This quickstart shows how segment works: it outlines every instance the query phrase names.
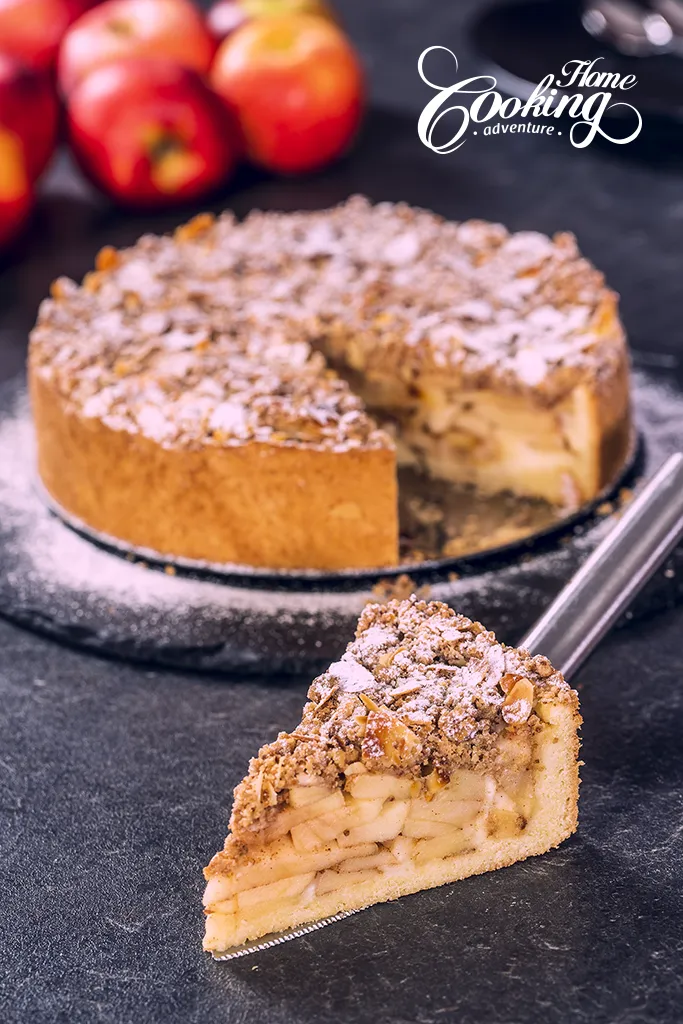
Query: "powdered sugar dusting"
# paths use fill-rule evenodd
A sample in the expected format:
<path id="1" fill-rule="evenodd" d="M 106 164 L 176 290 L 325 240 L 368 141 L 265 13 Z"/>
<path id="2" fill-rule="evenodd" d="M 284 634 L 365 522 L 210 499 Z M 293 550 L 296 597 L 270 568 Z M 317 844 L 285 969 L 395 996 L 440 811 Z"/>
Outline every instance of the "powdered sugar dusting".
<path id="1" fill-rule="evenodd" d="M 358 692 L 374 687 L 374 677 L 352 654 L 346 653 L 341 660 L 332 664 L 327 672 L 334 681 L 338 683 L 341 689 L 346 692 Z"/>
<path id="2" fill-rule="evenodd" d="M 494 757 L 496 738 L 506 724 L 506 688 L 502 685 L 506 664 L 506 649 L 486 629 L 443 604 L 412 599 L 368 606 L 360 618 L 356 640 L 350 644 L 343 658 L 312 684 L 300 731 L 320 744 L 322 750 L 359 746 L 366 767 L 388 768 L 410 775 L 436 768 L 447 777 L 457 764 L 481 764 Z M 575 706 L 577 697 L 546 659 L 519 651 L 516 655 L 519 678 L 524 678 L 536 698 Z M 388 735 L 393 735 L 401 752 L 399 761 L 393 754 Z M 361 714 L 358 693 L 368 714 Z M 529 701 L 524 722 L 530 715 L 533 707 Z M 342 681 L 342 685 L 331 690 L 329 685 Z M 343 666 L 350 685 L 344 685 Z"/>
<path id="3" fill-rule="evenodd" d="M 321 351 L 337 365 L 348 361 L 356 369 L 418 382 L 436 369 L 460 384 L 537 392 L 542 387 L 556 399 L 569 392 L 579 379 L 620 362 L 624 341 L 616 318 L 606 327 L 602 311 L 612 301 L 601 274 L 579 255 L 573 236 L 562 234 L 551 239 L 534 232 L 509 233 L 502 226 L 478 221 L 456 224 L 403 204 L 372 204 L 356 196 L 333 210 L 282 214 L 254 212 L 240 225 L 228 214 L 216 220 L 204 216 L 179 229 L 174 238 L 145 236 L 131 249 L 118 253 L 107 249 L 81 288 L 66 279 L 56 282 L 52 298 L 42 304 L 31 347 L 33 369 L 57 386 L 66 401 L 121 431 L 142 432 L 161 443 L 241 444 L 248 440 L 322 447 L 390 446 L 389 438 L 377 429 L 347 385 L 327 369 Z M 214 428 L 220 405 L 240 402 L 243 411 Z M 146 411 L 159 388 L 164 393 L 164 423 Z M 209 377 L 218 387 L 200 403 L 188 400 Z"/>
<path id="4" fill-rule="evenodd" d="M 341 663 L 357 665 L 365 676 L 365 685 L 361 686 L 361 672 L 355 672 L 353 692 L 363 688 L 383 703 L 390 695 L 394 704 L 402 689 L 401 716 L 406 722 L 431 720 L 435 709 L 468 707 L 474 715 L 474 703 L 480 711 L 485 704 L 495 709 L 502 704 L 504 697 L 498 686 L 505 671 L 505 652 L 494 636 L 444 605 L 430 605 L 414 600 L 365 611 L 359 624 L 356 641 L 351 644 Z M 334 665 L 329 674 L 336 676 Z"/>

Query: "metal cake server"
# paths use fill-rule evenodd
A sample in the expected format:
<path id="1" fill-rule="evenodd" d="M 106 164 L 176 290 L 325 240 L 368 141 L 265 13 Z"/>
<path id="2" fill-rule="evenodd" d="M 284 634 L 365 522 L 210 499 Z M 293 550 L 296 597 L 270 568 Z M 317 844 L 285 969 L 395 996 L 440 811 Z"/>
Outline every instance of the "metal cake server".
<path id="1" fill-rule="evenodd" d="M 544 654 L 568 679 L 574 674 L 683 536 L 683 452 L 670 456 L 615 523 L 607 535 L 571 580 L 560 592 L 537 623 L 517 644 L 533 653 Z M 358 912 L 354 909 L 288 930 L 267 935 L 236 947 L 213 958 L 223 961 L 241 957 L 310 933 Z"/>
<path id="2" fill-rule="evenodd" d="M 517 645 L 535 654 L 543 653 L 566 678 L 571 678 L 669 554 L 683 536 L 683 452 L 670 456 L 625 510 L 610 531 L 574 576 L 565 586 L 538 621 Z"/>

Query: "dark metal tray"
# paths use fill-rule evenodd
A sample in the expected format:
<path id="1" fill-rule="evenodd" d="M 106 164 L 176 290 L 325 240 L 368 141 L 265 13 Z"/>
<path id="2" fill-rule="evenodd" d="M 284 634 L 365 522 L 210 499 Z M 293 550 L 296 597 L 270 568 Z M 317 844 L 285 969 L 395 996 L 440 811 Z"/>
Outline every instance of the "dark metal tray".
<path id="1" fill-rule="evenodd" d="M 483 621 L 508 641 L 514 641 L 536 618 L 609 527 L 610 516 L 588 508 L 532 538 L 463 559 L 442 559 L 378 571 L 325 574 L 261 574 L 236 568 L 170 563 L 151 553 L 117 549 L 111 540 L 84 536 L 79 524 L 66 525 L 47 505 L 36 484 L 30 415 L 22 379 L 0 387 L 0 612 L 15 621 L 60 640 L 107 654 L 202 670 L 268 672 L 314 671 L 337 657 L 351 636 L 361 608 L 370 600 L 414 589 Z M 683 437 L 683 398 L 639 372 L 636 379 L 637 420 L 643 441 L 632 468 L 620 485 L 636 486 L 639 479 L 650 474 Z M 682 591 L 678 576 L 671 566 L 660 574 L 631 614 L 675 602 Z M 662 423 L 663 402 L 668 410 Z"/>

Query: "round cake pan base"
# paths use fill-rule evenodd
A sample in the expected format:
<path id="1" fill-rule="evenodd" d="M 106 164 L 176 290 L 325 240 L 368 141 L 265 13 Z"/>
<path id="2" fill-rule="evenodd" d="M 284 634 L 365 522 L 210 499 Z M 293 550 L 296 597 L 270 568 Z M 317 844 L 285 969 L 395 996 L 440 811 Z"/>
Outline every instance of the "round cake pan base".
<path id="1" fill-rule="evenodd" d="M 33 455 L 34 441 L 24 382 L 18 379 L 0 387 L 0 613 L 33 630 L 95 652 L 165 665 L 224 673 L 312 673 L 337 658 L 352 637 L 358 616 L 367 601 L 408 594 L 412 588 L 432 599 L 443 600 L 497 632 L 503 640 L 514 643 L 535 620 L 612 524 L 610 514 L 588 516 L 527 544 L 517 545 L 469 562 L 410 567 L 410 579 L 384 572 L 334 581 L 326 579 L 262 579 L 128 559 L 72 529 L 48 508 L 36 487 Z M 637 422 L 644 442 L 628 486 L 651 474 L 683 438 L 683 397 L 641 373 L 636 376 Z M 678 550 L 628 614 L 637 615 L 677 602 L 683 592 L 683 554 Z"/>

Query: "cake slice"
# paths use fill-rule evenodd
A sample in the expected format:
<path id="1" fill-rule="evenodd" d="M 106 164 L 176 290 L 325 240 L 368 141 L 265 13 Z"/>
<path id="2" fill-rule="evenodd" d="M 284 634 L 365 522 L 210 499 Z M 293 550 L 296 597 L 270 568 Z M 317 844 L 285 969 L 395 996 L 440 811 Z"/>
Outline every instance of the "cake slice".
<path id="1" fill-rule="evenodd" d="M 510 864 L 558 845 L 577 828 L 579 698 L 546 658 L 500 644 L 492 633 L 441 603 L 411 599 L 366 607 L 346 653 L 311 685 L 300 726 L 261 749 L 236 791 L 226 844 L 205 869 L 206 949 L 218 955 L 245 941 Z"/>

